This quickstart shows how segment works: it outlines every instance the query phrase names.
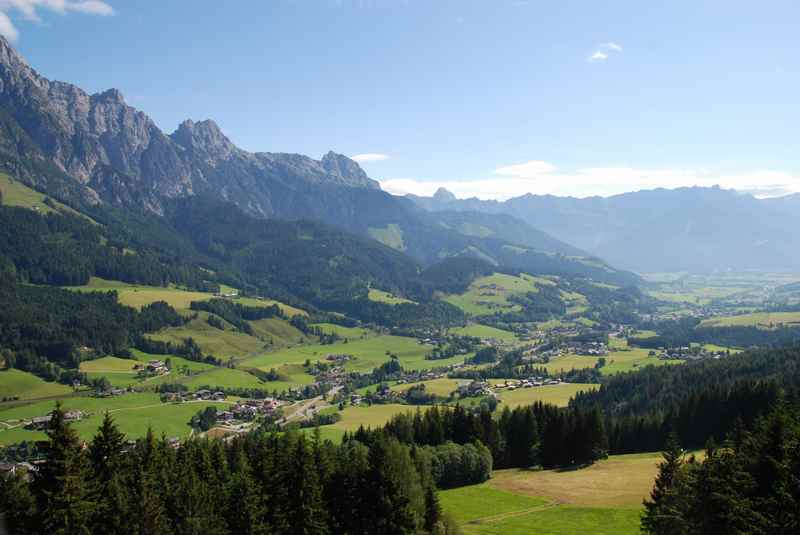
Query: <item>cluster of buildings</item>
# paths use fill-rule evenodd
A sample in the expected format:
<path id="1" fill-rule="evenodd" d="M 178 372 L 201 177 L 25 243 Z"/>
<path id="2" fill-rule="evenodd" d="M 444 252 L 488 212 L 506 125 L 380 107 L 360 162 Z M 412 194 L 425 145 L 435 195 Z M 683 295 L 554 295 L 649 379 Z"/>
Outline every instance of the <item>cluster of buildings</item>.
<path id="1" fill-rule="evenodd" d="M 181 392 L 167 392 L 162 395 L 162 401 L 169 402 L 198 401 L 198 400 L 215 401 L 222 401 L 226 399 L 226 394 L 221 391 L 214 391 L 203 389 L 193 393 Z"/>
<path id="2" fill-rule="evenodd" d="M 158 360 L 151 360 L 144 364 L 136 364 L 133 369 L 151 375 L 163 375 L 169 373 L 169 369 L 164 361 Z"/>
<path id="3" fill-rule="evenodd" d="M 470 383 L 458 386 L 457 392 L 460 397 L 474 397 L 486 395 L 491 396 L 497 395 L 492 390 L 488 382 L 479 380 L 472 380 Z"/>
<path id="4" fill-rule="evenodd" d="M 553 379 L 545 377 L 530 377 L 530 378 L 518 380 L 506 380 L 502 383 L 498 383 L 492 386 L 496 389 L 505 389 L 511 391 L 520 388 L 529 388 L 562 384 L 561 379 Z"/>
<path id="5" fill-rule="evenodd" d="M 692 348 L 684 346 L 683 347 L 671 348 L 665 349 L 658 353 L 651 351 L 649 356 L 655 356 L 661 360 L 692 360 L 719 359 L 729 356 L 729 351 L 725 350 L 713 351 L 706 350 L 705 348 Z"/>
<path id="6" fill-rule="evenodd" d="M 217 412 L 217 420 L 220 422 L 229 422 L 235 420 L 246 421 L 250 421 L 254 419 L 259 415 L 272 415 L 281 405 L 281 401 L 272 398 L 260 399 L 262 400 L 255 399 L 243 400 L 234 405 L 230 410 Z"/>
<path id="7" fill-rule="evenodd" d="M 36 417 L 25 423 L 25 428 L 33 430 L 42 430 L 47 428 L 52 419 L 52 414 L 48 414 L 48 415 Z M 84 418 L 86 414 L 78 410 L 69 410 L 64 413 L 64 420 L 69 423 L 78 421 Z"/>
<path id="8" fill-rule="evenodd" d="M 577 355 L 590 356 L 607 356 L 609 352 L 606 344 L 602 342 L 588 342 L 584 343 L 570 343 L 568 346 L 569 351 Z"/>

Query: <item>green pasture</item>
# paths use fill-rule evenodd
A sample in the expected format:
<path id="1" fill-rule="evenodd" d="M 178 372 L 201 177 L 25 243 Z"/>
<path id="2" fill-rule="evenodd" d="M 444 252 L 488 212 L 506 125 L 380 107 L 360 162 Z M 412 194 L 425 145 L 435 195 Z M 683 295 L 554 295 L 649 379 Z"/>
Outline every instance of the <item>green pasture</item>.
<path id="1" fill-rule="evenodd" d="M 368 294 L 368 299 L 372 301 L 384 303 L 392 305 L 407 303 L 413 303 L 413 301 L 400 297 L 388 292 L 376 289 L 370 288 Z"/>
<path id="2" fill-rule="evenodd" d="M 763 329 L 772 329 L 782 327 L 800 327 L 800 312 L 758 312 L 756 313 L 712 318 L 701 321 L 700 327 L 722 327 L 743 326 L 748 327 L 753 326 Z"/>
<path id="3" fill-rule="evenodd" d="M 500 389 L 496 389 L 502 403 L 499 408 L 507 406 L 512 409 L 516 407 L 530 405 L 536 402 L 541 402 L 553 404 L 562 407 L 567 406 L 570 399 L 576 395 L 579 391 L 590 391 L 595 389 L 600 385 L 592 384 L 570 383 L 561 383 L 563 384 L 528 388 L 518 388 L 514 390 Z M 502 380 L 494 379 L 488 380 L 492 385 L 503 382 Z"/>
<path id="4" fill-rule="evenodd" d="M 74 390 L 69 386 L 54 382 L 48 382 L 30 373 L 14 369 L 0 370 L 0 398 L 7 397 L 16 397 L 23 400 L 40 398 L 70 394 Z"/>
<path id="5" fill-rule="evenodd" d="M 445 296 L 446 301 L 460 308 L 465 312 L 475 315 L 491 314 L 500 311 L 514 311 L 519 310 L 520 306 L 509 302 L 508 298 L 515 294 L 522 294 L 530 292 L 538 292 L 537 285 L 552 285 L 556 283 L 548 279 L 522 274 L 517 276 L 495 273 L 495 274 L 477 279 L 472 283 L 464 293 Z"/>
<path id="6" fill-rule="evenodd" d="M 268 370 L 287 364 L 302 364 L 307 360 L 324 362 L 328 354 L 344 354 L 353 355 L 356 359 L 346 362 L 345 367 L 349 370 L 367 372 L 389 360 L 388 351 L 396 355 L 403 367 L 410 370 L 427 369 L 463 362 L 465 356 L 458 356 L 447 359 L 433 361 L 425 360 L 425 355 L 431 351 L 432 346 L 418 343 L 415 338 L 387 335 L 379 335 L 371 337 L 324 345 L 317 344 L 290 348 L 260 355 L 242 361 L 242 365 Z"/>
<path id="7" fill-rule="evenodd" d="M 319 328 L 324 333 L 329 334 L 334 333 L 343 338 L 352 339 L 362 338 L 372 334 L 370 330 L 362 327 L 348 327 L 330 323 L 316 323 L 309 326 Z"/>
<path id="8" fill-rule="evenodd" d="M 517 341 L 516 335 L 512 332 L 485 325 L 475 323 L 471 323 L 464 327 L 460 327 L 451 329 L 450 332 L 457 335 L 477 337 L 483 339 L 495 339 L 507 343 L 512 343 Z"/>

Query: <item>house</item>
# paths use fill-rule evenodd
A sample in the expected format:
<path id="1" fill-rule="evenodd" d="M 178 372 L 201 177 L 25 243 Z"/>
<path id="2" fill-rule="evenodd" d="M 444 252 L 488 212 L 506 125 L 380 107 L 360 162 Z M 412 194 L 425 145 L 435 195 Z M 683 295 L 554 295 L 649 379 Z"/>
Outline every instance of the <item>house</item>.
<path id="1" fill-rule="evenodd" d="M 213 400 L 223 400 L 226 398 L 226 394 L 224 392 L 219 391 L 215 392 L 214 392 L 212 396 L 211 396 Z"/>
<path id="2" fill-rule="evenodd" d="M 31 419 L 31 420 L 26 426 L 26 428 L 39 430 L 47 428 L 52 418 L 51 414 L 45 416 L 35 417 Z"/>
<path id="3" fill-rule="evenodd" d="M 180 447 L 180 442 L 179 438 L 175 437 L 170 437 L 172 438 L 167 439 L 167 446 L 173 449 L 179 449 Z"/>
<path id="4" fill-rule="evenodd" d="M 234 419 L 234 415 L 233 412 L 229 411 L 223 411 L 217 413 L 217 420 L 221 422 L 226 422 L 230 421 Z"/>
<path id="5" fill-rule="evenodd" d="M 161 375 L 169 372 L 169 370 L 164 362 L 159 360 L 150 360 L 147 364 L 145 370 L 149 373 Z"/>

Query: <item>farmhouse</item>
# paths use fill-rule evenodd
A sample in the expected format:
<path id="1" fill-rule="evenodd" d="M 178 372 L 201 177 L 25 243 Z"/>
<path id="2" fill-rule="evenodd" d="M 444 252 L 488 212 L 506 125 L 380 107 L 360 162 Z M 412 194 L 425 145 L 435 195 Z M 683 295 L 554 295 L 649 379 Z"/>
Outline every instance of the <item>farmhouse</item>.
<path id="1" fill-rule="evenodd" d="M 159 360 L 149 360 L 145 368 L 148 373 L 159 375 L 165 374 L 169 372 L 168 368 L 164 362 Z"/>

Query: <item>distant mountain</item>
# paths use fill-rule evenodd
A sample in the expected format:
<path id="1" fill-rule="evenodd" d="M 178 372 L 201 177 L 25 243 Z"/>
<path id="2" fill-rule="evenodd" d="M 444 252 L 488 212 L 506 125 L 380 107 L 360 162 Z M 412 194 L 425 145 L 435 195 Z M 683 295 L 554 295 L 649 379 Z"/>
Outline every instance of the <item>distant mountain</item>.
<path id="1" fill-rule="evenodd" d="M 454 200 L 445 193 L 430 198 L 410 197 L 420 206 L 431 211 L 465 211 L 512 215 L 555 237 L 600 257 L 615 265 L 641 272 L 680 271 L 709 272 L 727 270 L 800 270 L 800 195 L 761 201 L 749 195 L 717 187 L 661 189 L 622 194 L 606 198 L 596 197 L 584 198 L 526 195 L 502 202 L 474 199 Z"/>
<path id="2" fill-rule="evenodd" d="M 529 270 L 546 269 L 546 273 L 586 276 L 616 283 L 636 283 L 639 279 L 631 273 L 621 272 L 596 259 L 582 260 L 583 252 L 507 216 L 494 218 L 481 214 L 465 215 L 460 213 L 430 214 L 408 199 L 387 194 L 350 158 L 330 151 L 319 160 L 296 154 L 248 152 L 236 147 L 213 121 L 185 121 L 170 135 L 164 134 L 146 114 L 126 104 L 120 91 L 113 89 L 90 95 L 73 85 L 46 79 L 29 66 L 5 40 L 0 37 L 0 169 L 47 194 L 84 210 L 99 206 L 164 215 L 171 201 L 191 196 L 232 203 L 254 217 L 290 220 L 312 220 L 327 223 L 348 231 L 370 237 L 409 255 L 426 266 L 453 256 L 479 257 L 495 265 L 507 265 Z M 444 191 L 437 199 L 452 201 Z"/>

